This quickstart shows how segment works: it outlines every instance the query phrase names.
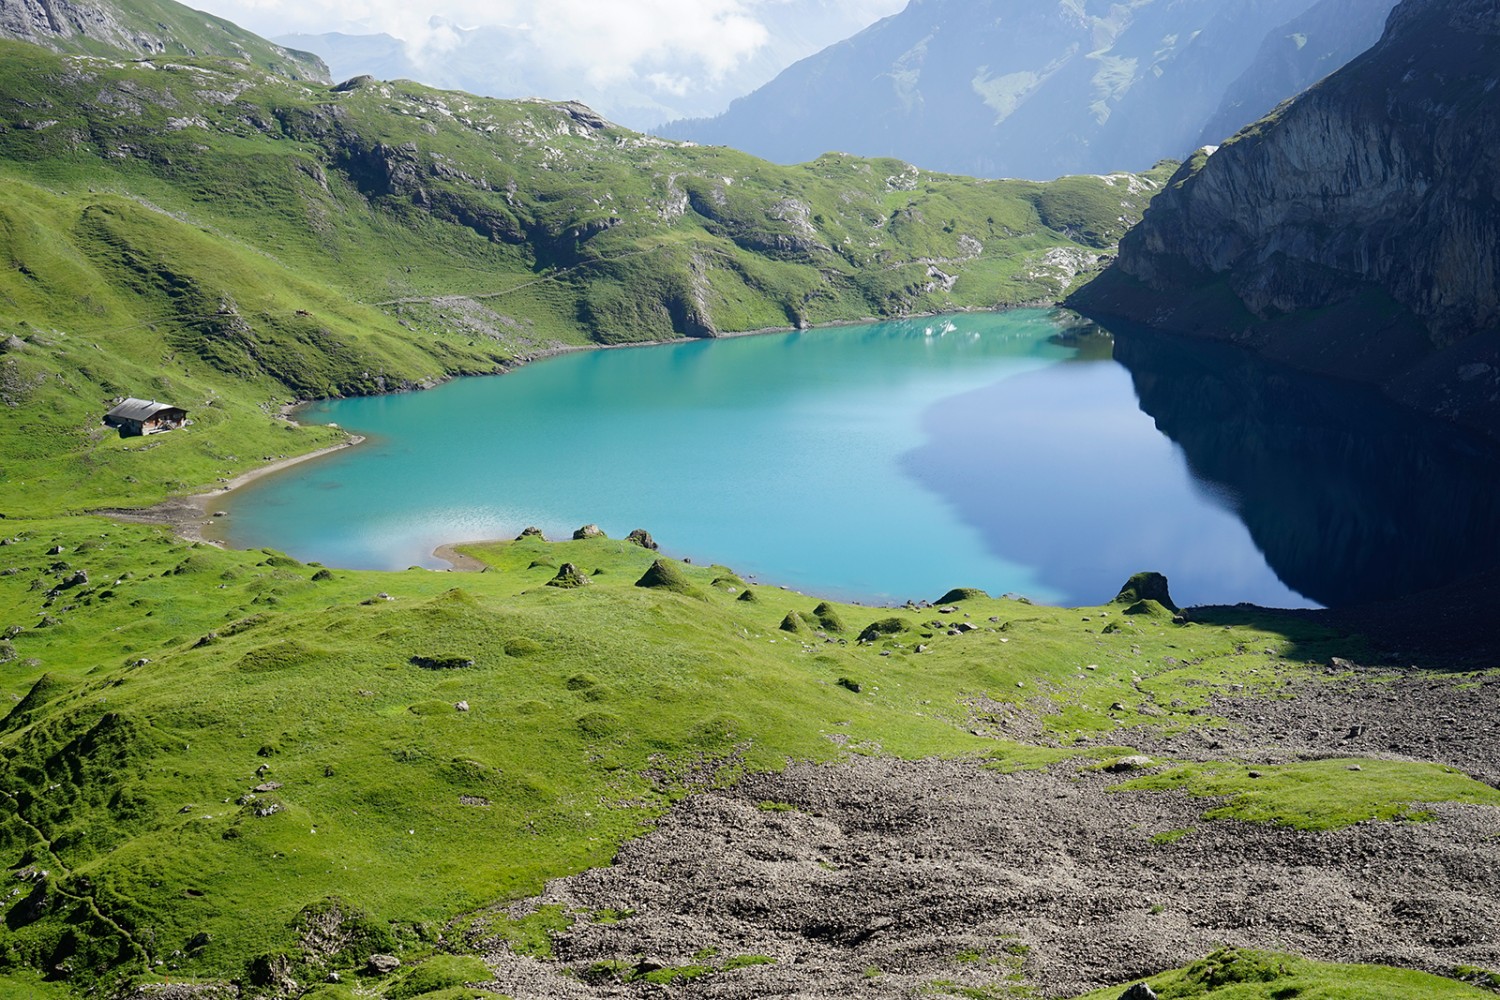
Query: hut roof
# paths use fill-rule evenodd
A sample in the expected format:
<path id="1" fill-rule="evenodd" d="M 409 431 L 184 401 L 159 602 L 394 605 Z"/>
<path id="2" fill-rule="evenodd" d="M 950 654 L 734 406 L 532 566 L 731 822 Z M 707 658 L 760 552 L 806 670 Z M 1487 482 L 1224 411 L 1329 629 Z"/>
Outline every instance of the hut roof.
<path id="1" fill-rule="evenodd" d="M 126 398 L 109 411 L 106 416 L 110 418 L 139 421 L 143 422 L 164 411 L 181 409 L 170 404 L 131 398 Z"/>

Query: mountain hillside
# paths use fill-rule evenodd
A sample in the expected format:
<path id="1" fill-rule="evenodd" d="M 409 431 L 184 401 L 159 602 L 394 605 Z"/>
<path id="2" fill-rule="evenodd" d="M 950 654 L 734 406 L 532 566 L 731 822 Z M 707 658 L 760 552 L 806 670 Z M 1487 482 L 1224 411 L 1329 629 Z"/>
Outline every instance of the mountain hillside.
<path id="1" fill-rule="evenodd" d="M 741 148 L 781 162 L 800 162 L 832 149 L 868 155 L 893 155 L 932 169 L 984 176 L 1047 177 L 1148 166 L 1161 157 L 1185 157 L 1231 93 L 1245 94 L 1238 81 L 1256 62 L 1260 41 L 1297 33 L 1285 25 L 1315 6 L 1314 0 L 1150 0 L 1127 5 L 1101 0 L 1054 0 L 1025 4 L 996 0 L 916 0 L 906 10 L 790 68 L 716 118 L 673 123 L 659 130 L 662 135 Z M 1306 43 L 1319 52 L 1355 51 L 1384 0 L 1368 0 L 1361 15 L 1332 23 Z M 1248 121 L 1332 69 L 1309 59 L 1292 61 L 1265 104 L 1246 108 Z M 1266 97 L 1259 93 L 1234 99 L 1253 103 Z"/>
<path id="2" fill-rule="evenodd" d="M 1215 145 L 1273 109 L 1276 105 L 1347 64 L 1379 40 L 1395 0 L 1320 0 L 1307 11 L 1267 33 L 1249 67 L 1227 88 L 1217 111 L 1200 134 L 1199 145 Z"/>
<path id="3" fill-rule="evenodd" d="M 124 55 L 130 58 L 153 57 L 193 57 L 237 59 L 295 80 L 328 82 L 327 67 L 313 54 L 277 46 L 229 22 L 169 0 L 130 0 L 124 3 L 104 3 L 85 0 L 0 0 L 0 38 L 29 42 L 57 52 L 99 55 Z"/>
<path id="4" fill-rule="evenodd" d="M 109 398 L 156 393 L 161 398 L 218 399 L 227 426 L 252 435 L 231 447 L 206 445 L 202 436 L 161 446 L 163 455 L 184 447 L 209 449 L 163 462 L 193 468 L 207 482 L 265 454 L 248 428 L 280 430 L 258 410 L 266 401 L 367 393 L 496 369 L 562 345 L 650 340 L 1057 299 L 1085 273 L 1098 268 L 1163 179 L 1124 174 L 1055 182 L 981 182 L 929 174 L 897 161 L 830 156 L 817 163 L 786 169 L 728 150 L 689 148 L 615 127 L 579 104 L 501 101 L 360 79 L 330 90 L 234 63 L 176 58 L 138 63 L 60 54 L 0 41 L 0 244 L 13 267 L 0 273 L 4 382 L 0 427 L 36 445 L 0 479 L 0 504 L 25 502 L 33 509 L 122 503 L 140 492 L 122 480 L 93 474 L 111 451 L 97 448 L 99 409 Z M 272 454 L 319 444 L 312 434 L 276 437 Z M 154 480 L 157 497 L 187 484 L 189 475 Z"/>
<path id="5" fill-rule="evenodd" d="M 1496 433 L 1500 431 L 1500 108 L 1493 96 L 1500 59 L 1500 11 L 1487 0 L 1406 0 L 1394 10 L 1382 41 L 1350 65 L 1211 153 L 1203 151 L 1182 168 L 1125 242 L 1116 265 L 1074 299 L 1080 307 L 1099 314 L 1131 317 L 1173 329 L 1233 340 L 1302 368 L 1378 383 L 1404 402 Z"/>

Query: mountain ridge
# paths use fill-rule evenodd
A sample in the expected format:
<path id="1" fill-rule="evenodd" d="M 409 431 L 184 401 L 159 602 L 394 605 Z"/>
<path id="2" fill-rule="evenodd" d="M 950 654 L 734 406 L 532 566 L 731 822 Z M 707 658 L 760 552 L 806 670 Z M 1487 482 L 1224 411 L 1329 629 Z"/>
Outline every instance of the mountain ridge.
<path id="1" fill-rule="evenodd" d="M 979 176 L 1047 177 L 1104 171 L 1186 156 L 1259 54 L 1244 41 L 1287 32 L 1290 21 L 1335 0 L 1302 0 L 1113 4 L 1097 0 L 1023 5 L 924 0 L 793 66 L 716 118 L 669 123 L 654 131 L 663 136 L 740 147 L 779 162 L 802 162 L 830 149 L 897 156 L 926 167 Z M 1313 40 L 1318 51 L 1344 52 L 1357 47 L 1360 29 L 1387 0 L 1372 0 L 1357 17 L 1317 19 L 1321 30 L 1338 36 Z M 1288 60 L 1288 88 L 1234 122 L 1231 131 L 1327 72 L 1316 60 Z"/>

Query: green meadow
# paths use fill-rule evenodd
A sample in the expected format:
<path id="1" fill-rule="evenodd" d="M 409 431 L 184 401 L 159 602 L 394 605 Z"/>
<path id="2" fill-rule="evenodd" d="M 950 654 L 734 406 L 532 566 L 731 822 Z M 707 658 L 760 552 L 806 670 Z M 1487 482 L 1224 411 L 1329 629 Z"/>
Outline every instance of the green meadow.
<path id="1" fill-rule="evenodd" d="M 522 540 L 466 548 L 485 571 L 373 573 L 304 564 L 275 551 L 225 551 L 99 514 L 197 493 L 268 462 L 341 442 L 342 431 L 287 423 L 276 414 L 294 400 L 415 389 L 458 375 L 498 371 L 550 349 L 1055 300 L 1099 264 L 1170 171 L 1036 183 L 935 176 L 896 162 L 830 155 L 795 168 L 637 135 L 565 103 L 496 101 L 369 79 L 331 88 L 252 46 L 255 67 L 214 57 L 223 27 L 204 20 L 184 50 L 137 62 L 103 50 L 65 56 L 6 41 L 0 48 L 0 570 L 0 857 L 10 875 L 0 946 L 0 997 L 103 995 L 132 983 L 239 981 L 251 994 L 345 974 L 307 997 L 472 998 L 481 963 L 438 948 L 443 932 L 480 908 L 536 894 L 546 880 L 604 864 L 681 798 L 748 773 L 853 754 L 977 758 L 996 768 L 1098 768 L 1131 753 L 1139 737 L 1215 725 L 1210 696 L 1230 688 L 1277 698 L 1360 644 L 1294 615 L 1222 613 L 1187 623 L 1142 593 L 1103 608 L 1063 609 L 962 591 L 952 608 L 868 608 L 746 583 L 730 568 L 667 563 L 631 542 Z M 1496 804 L 1495 791 L 1458 773 L 1409 762 L 1289 764 L 1251 785 L 1240 763 L 1170 765 L 1117 793 L 1206 795 L 1204 820 L 1275 822 L 1323 829 L 1361 821 L 1422 821 L 1431 800 Z M 1240 956 L 1159 977 L 1163 997 L 1470 997 L 1469 987 L 1412 973 Z M 194 423 L 170 435 L 125 439 L 99 423 L 112 400 L 129 395 L 178 403 Z M 544 955 L 566 915 L 546 914 L 508 930 L 516 949 Z M 400 954 L 404 971 L 381 981 L 356 976 L 372 953 Z M 1041 719 L 1041 738 L 1009 732 L 1014 707 Z"/>

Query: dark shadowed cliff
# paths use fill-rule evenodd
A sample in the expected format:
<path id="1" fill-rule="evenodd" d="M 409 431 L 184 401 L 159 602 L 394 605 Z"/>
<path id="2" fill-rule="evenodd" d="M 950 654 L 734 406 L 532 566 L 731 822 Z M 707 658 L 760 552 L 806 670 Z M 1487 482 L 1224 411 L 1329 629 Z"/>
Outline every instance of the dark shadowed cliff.
<path id="1" fill-rule="evenodd" d="M 1239 134 L 1216 151 L 1204 150 L 1186 163 L 1122 245 L 1119 260 L 1072 302 L 1085 312 L 1129 318 L 1173 330 L 1231 340 L 1298 367 L 1379 384 L 1406 404 L 1500 435 L 1500 10 L 1492 0 L 1406 0 L 1393 11 L 1381 42 L 1350 65 Z"/>

